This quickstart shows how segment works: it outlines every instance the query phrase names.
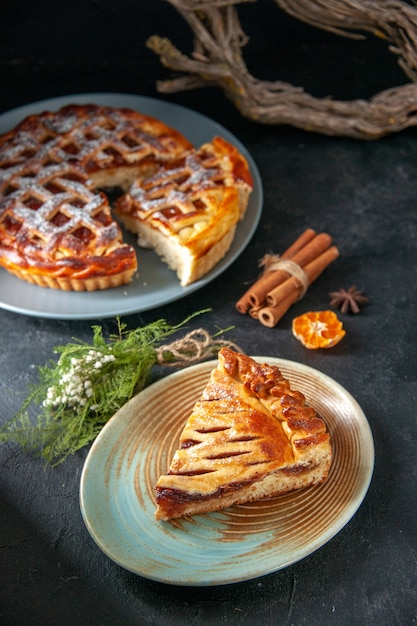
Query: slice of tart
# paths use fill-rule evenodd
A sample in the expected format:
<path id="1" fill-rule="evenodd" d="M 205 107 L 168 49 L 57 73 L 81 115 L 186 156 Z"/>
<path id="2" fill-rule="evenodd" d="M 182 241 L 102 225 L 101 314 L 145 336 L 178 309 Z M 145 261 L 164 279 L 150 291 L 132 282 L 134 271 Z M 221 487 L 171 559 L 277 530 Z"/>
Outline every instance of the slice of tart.
<path id="1" fill-rule="evenodd" d="M 137 179 L 128 192 L 117 201 L 115 208 L 116 214 L 127 229 L 137 234 L 139 246 L 152 248 L 177 274 L 182 286 L 195 282 L 209 271 L 225 256 L 233 242 L 238 222 L 244 217 L 253 183 L 246 158 L 232 145 L 221 137 L 216 137 L 210 142 L 206 143 L 196 150 L 190 150 L 177 159 L 161 165 L 153 176 Z"/>
<path id="2" fill-rule="evenodd" d="M 157 509 L 155 513 L 156 520 L 166 520 L 220 510 L 233 505 L 276 496 L 287 492 L 323 482 L 327 478 L 332 459 L 332 449 L 325 423 L 317 415 L 314 409 L 306 405 L 304 394 L 291 388 L 277 366 L 261 363 L 228 348 L 222 348 L 218 355 L 218 365 L 212 372 L 209 381 L 200 398 L 196 403 L 180 437 L 180 443 L 167 473 L 159 478 L 156 487 Z"/>

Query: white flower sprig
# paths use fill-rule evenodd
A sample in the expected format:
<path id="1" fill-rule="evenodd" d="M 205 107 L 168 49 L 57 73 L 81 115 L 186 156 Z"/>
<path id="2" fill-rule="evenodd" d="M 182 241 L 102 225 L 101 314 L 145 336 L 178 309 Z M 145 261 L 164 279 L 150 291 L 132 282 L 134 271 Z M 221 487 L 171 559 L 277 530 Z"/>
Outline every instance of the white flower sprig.
<path id="1" fill-rule="evenodd" d="M 69 369 L 63 372 L 58 384 L 48 387 L 45 398 L 42 404 L 45 407 L 55 407 L 61 404 L 65 404 L 73 408 L 86 406 L 90 399 L 94 393 L 94 386 L 97 376 L 105 364 L 114 362 L 117 358 L 112 354 L 103 355 L 100 351 L 96 350 L 90 349 L 84 358 L 71 357 Z M 94 410 L 98 407 L 91 405 L 89 409 Z"/>

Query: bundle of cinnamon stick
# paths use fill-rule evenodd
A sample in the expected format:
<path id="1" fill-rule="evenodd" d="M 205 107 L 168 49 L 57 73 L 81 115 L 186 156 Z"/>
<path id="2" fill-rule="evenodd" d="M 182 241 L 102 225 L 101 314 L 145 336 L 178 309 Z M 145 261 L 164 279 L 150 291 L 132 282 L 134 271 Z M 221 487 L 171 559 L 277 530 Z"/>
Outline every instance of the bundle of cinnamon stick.
<path id="1" fill-rule="evenodd" d="M 311 228 L 305 230 L 287 250 L 281 255 L 267 255 L 267 263 L 264 259 L 261 263 L 265 268 L 263 273 L 236 303 L 237 310 L 243 314 L 247 313 L 267 327 L 274 327 L 295 301 L 303 297 L 306 290 L 339 255 L 338 248 L 333 243 L 332 237 L 326 233 L 317 233 Z"/>

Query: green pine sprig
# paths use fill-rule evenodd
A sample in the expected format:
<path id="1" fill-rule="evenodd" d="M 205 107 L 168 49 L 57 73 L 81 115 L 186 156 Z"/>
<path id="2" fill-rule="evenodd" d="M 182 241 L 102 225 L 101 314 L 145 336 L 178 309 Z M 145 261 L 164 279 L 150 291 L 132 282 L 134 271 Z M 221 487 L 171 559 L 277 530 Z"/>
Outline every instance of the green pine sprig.
<path id="1" fill-rule="evenodd" d="M 150 381 L 150 373 L 157 360 L 157 344 L 183 327 L 190 319 L 210 309 L 193 314 L 177 325 L 170 325 L 166 320 L 161 319 L 130 331 L 117 317 L 118 333 L 110 335 L 107 341 L 104 336 L 102 327 L 98 325 L 92 326 L 93 334 L 92 344 L 76 340 L 65 345 L 55 347 L 54 352 L 60 355 L 57 362 L 51 360 L 47 365 L 38 367 L 39 382 L 29 386 L 29 394 L 18 412 L 0 431 L 0 442 L 14 442 L 26 450 L 39 455 L 48 463 L 55 465 L 62 462 L 70 455 L 93 441 L 107 421 L 135 394 L 142 390 Z M 38 406 L 38 413 L 34 423 L 29 416 L 29 408 L 33 405 Z M 172 355 L 168 354 L 167 359 L 172 361 Z"/>

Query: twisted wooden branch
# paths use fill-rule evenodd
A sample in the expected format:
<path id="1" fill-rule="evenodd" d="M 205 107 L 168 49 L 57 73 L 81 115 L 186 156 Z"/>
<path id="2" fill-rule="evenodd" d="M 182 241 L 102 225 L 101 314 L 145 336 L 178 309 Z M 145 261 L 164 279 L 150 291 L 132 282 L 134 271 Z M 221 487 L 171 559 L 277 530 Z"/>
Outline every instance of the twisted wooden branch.
<path id="1" fill-rule="evenodd" d="M 307 2 L 296 0 L 274 0 L 282 9 L 292 16 L 311 25 L 340 35 L 358 38 L 365 38 L 362 34 L 350 31 L 365 31 L 382 38 L 391 43 L 389 47 L 392 52 L 397 55 L 399 64 L 408 77 L 414 82 L 417 78 L 417 12 L 415 8 L 399 0 L 378 1 L 370 0 L 320 0 L 316 2 Z"/>
<path id="2" fill-rule="evenodd" d="M 347 136 L 362 139 L 373 139 L 417 125 L 417 84 L 409 83 L 382 91 L 369 100 L 340 101 L 329 98 L 315 98 L 302 89 L 286 82 L 258 80 L 248 72 L 242 53 L 247 38 L 241 27 L 235 5 L 247 0 L 168 0 L 186 20 L 195 35 L 194 51 L 188 56 L 180 52 L 169 40 L 155 35 L 148 40 L 147 45 L 160 56 L 161 62 L 167 67 L 182 74 L 177 78 L 157 83 L 160 92 L 171 92 L 211 85 L 219 86 L 243 115 L 262 124 L 284 124 L 329 135 Z M 417 9 L 399 0 L 274 0 L 282 9 L 296 18 L 317 27 L 345 36 L 362 38 L 365 31 L 386 39 L 391 51 L 398 56 L 399 64 L 411 81 L 417 80 Z"/>

